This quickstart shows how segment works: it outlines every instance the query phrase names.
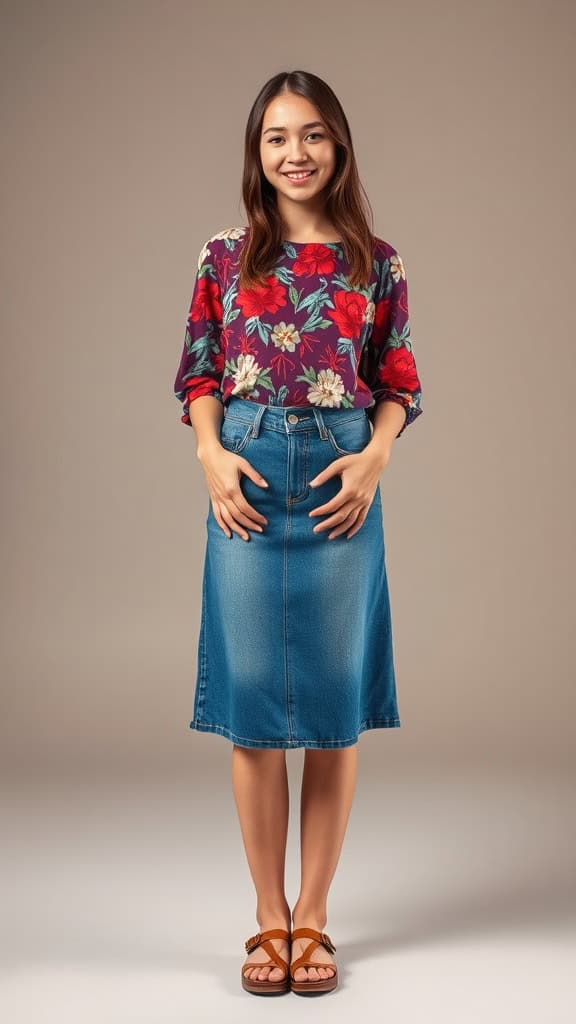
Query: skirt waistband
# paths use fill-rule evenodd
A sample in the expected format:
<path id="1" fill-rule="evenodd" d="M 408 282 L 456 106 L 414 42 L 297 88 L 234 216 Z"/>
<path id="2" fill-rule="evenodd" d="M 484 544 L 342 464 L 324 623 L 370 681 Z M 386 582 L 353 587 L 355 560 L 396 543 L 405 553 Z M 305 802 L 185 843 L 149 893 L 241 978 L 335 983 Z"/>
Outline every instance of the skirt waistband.
<path id="1" fill-rule="evenodd" d="M 288 433 L 306 431 L 311 429 L 318 430 L 321 438 L 326 439 L 328 425 L 335 420 L 339 423 L 349 423 L 359 420 L 366 420 L 368 416 L 367 408 L 361 407 L 346 409 L 325 407 L 321 410 L 312 406 L 273 406 L 255 402 L 232 395 L 224 409 L 224 416 L 252 427 L 250 436 L 257 437 L 263 421 L 267 429 Z"/>

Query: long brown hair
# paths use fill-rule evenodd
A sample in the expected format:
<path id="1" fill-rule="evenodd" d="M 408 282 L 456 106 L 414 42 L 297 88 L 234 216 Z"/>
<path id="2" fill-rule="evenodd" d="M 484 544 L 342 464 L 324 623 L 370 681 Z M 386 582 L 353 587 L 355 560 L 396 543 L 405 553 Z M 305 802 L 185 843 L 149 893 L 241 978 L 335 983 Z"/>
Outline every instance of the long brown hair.
<path id="1" fill-rule="evenodd" d="M 245 154 L 242 184 L 242 196 L 248 219 L 247 237 L 239 259 L 239 284 L 243 289 L 264 283 L 281 251 L 282 239 L 282 225 L 276 202 L 276 191 L 264 176 L 260 155 L 260 137 L 265 110 L 270 100 L 288 91 L 305 97 L 317 107 L 335 144 L 336 156 L 334 173 L 327 188 L 326 213 L 338 231 L 350 269 L 348 277 L 352 287 L 367 287 L 373 263 L 374 234 L 370 227 L 373 222 L 372 210 L 366 193 L 360 181 L 348 121 L 339 100 L 326 82 L 310 72 L 297 70 L 277 74 L 267 81 L 256 97 L 248 118 L 245 134 Z"/>

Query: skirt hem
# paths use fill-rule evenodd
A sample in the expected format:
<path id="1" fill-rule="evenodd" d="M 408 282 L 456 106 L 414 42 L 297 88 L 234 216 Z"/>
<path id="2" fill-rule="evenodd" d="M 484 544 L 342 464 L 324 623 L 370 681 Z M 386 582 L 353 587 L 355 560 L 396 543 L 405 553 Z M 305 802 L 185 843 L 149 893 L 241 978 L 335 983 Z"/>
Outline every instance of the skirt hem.
<path id="1" fill-rule="evenodd" d="M 347 747 L 355 744 L 360 734 L 368 730 L 382 728 L 399 728 L 401 724 L 399 717 L 394 718 L 374 719 L 365 720 L 358 728 L 357 735 L 351 738 L 321 741 L 312 739 L 272 740 L 254 740 L 238 736 L 225 726 L 210 723 L 200 722 L 194 718 L 189 724 L 189 729 L 219 734 L 237 745 L 255 748 L 282 748 L 286 749 L 299 748 L 329 749 Z"/>

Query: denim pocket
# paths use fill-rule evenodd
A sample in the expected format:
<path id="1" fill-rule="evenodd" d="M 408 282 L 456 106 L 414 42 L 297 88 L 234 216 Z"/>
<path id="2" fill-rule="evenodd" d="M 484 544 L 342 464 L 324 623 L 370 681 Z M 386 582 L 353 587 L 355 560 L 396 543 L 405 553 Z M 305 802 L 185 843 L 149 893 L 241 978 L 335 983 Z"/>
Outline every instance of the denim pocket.
<path id="1" fill-rule="evenodd" d="M 327 425 L 328 438 L 335 452 L 339 455 L 355 454 L 363 451 L 370 440 L 372 435 L 371 425 L 367 416 L 363 415 L 351 420 L 344 418 L 341 423 L 334 419 L 330 420 L 330 426 Z"/>
<path id="2" fill-rule="evenodd" d="M 221 424 L 220 435 L 220 442 L 223 447 L 231 452 L 238 453 L 245 448 L 250 438 L 250 434 L 252 427 L 251 423 L 247 424 L 245 420 L 235 419 L 232 415 L 226 414 Z"/>

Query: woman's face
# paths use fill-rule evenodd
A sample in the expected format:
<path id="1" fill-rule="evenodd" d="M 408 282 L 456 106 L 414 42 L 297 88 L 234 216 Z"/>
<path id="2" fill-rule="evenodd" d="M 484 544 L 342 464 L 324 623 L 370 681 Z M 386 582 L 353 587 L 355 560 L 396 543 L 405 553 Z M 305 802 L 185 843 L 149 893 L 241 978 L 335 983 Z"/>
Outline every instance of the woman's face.
<path id="1" fill-rule="evenodd" d="M 316 107 L 304 97 L 287 92 L 272 99 L 265 110 L 260 139 L 260 156 L 265 177 L 280 195 L 293 202 L 308 202 L 316 197 L 328 184 L 335 170 L 336 158 L 335 146 Z M 305 171 L 311 171 L 310 175 L 298 180 L 290 177 L 289 172 Z"/>

